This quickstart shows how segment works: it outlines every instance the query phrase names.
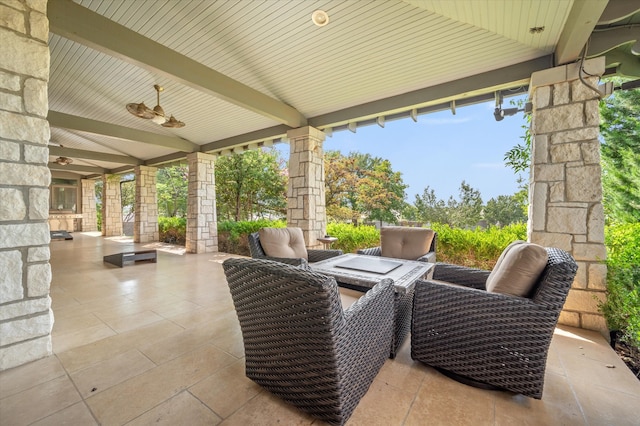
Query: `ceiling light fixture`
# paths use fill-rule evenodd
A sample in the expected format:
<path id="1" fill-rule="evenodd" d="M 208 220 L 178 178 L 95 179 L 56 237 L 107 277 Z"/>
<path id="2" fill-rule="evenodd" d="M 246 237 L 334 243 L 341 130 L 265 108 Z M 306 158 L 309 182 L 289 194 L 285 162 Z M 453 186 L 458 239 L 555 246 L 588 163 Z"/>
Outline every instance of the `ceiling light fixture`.
<path id="1" fill-rule="evenodd" d="M 312 21 L 316 26 L 321 27 L 326 26 L 329 22 L 329 17 L 327 13 L 325 11 L 321 10 L 317 10 L 312 13 L 312 18 L 311 16 Z"/>
<path id="2" fill-rule="evenodd" d="M 149 119 L 155 123 L 168 128 L 180 128 L 185 126 L 185 123 L 176 119 L 172 114 L 169 119 L 167 118 L 163 109 L 160 105 L 160 94 L 164 89 L 163 87 L 156 84 L 154 87 L 157 93 L 157 104 L 152 110 L 143 103 L 130 103 L 126 105 L 127 110 L 133 115 L 145 119 Z"/>
<path id="3" fill-rule="evenodd" d="M 61 156 L 62 157 L 59 157 L 54 161 L 58 164 L 64 166 L 71 164 L 73 161 L 73 160 L 67 157 Z"/>

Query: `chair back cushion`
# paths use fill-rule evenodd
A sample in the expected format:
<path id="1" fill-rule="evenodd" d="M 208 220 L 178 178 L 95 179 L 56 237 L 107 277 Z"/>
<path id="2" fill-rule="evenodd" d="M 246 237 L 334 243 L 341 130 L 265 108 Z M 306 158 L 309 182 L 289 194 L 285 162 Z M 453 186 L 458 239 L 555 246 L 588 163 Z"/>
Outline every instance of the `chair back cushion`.
<path id="1" fill-rule="evenodd" d="M 263 228 L 259 230 L 259 235 L 260 243 L 266 255 L 271 257 L 288 258 L 302 258 L 308 261 L 308 255 L 304 240 L 303 234 L 301 228 L 291 227 L 293 228 Z"/>
<path id="2" fill-rule="evenodd" d="M 435 234 L 433 230 L 425 228 L 403 227 L 385 227 L 381 228 L 381 256 L 386 257 L 410 260 L 415 260 L 428 253 Z"/>
<path id="3" fill-rule="evenodd" d="M 545 248 L 536 244 L 516 241 L 508 246 L 503 252 L 491 273 L 487 279 L 486 284 L 486 290 L 489 292 L 509 294 L 522 297 L 528 297 L 531 293 L 537 281 L 547 264 L 548 256 Z"/>

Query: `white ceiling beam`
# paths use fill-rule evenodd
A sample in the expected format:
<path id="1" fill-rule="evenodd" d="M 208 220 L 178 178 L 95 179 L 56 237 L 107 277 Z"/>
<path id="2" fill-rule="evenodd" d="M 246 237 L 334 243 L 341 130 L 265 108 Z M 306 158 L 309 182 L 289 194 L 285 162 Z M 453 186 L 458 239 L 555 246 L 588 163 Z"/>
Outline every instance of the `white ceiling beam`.
<path id="1" fill-rule="evenodd" d="M 55 111 L 50 110 L 47 119 L 52 127 L 68 129 L 127 140 L 139 142 L 174 149 L 185 152 L 195 152 L 199 151 L 200 146 L 184 139 L 183 139 L 130 128 L 113 124 L 71 115 Z"/>
<path id="2" fill-rule="evenodd" d="M 580 1 L 574 1 L 566 23 L 557 43 L 554 55 L 554 63 L 556 66 L 573 62 L 580 58 L 581 53 L 592 32 L 608 4 L 609 0 L 582 0 Z"/>
<path id="3" fill-rule="evenodd" d="M 144 161 L 135 157 L 104 153 L 96 151 L 92 151 L 68 148 L 64 147 L 49 146 L 49 151 L 50 155 L 63 156 L 73 158 L 95 160 L 116 163 L 134 165 L 140 165 L 144 164 Z"/>
<path id="4" fill-rule="evenodd" d="M 281 123 L 294 128 L 305 126 L 307 122 L 306 118 L 294 108 L 199 63 L 94 12 L 69 0 L 48 0 L 48 14 L 50 31 L 61 36 L 127 62 L 151 71 L 156 72 L 197 90 L 207 93 Z"/>
<path id="5" fill-rule="evenodd" d="M 201 146 L 201 152 L 207 152 L 216 151 L 230 147 L 247 144 L 253 142 L 259 142 L 266 139 L 274 139 L 286 136 L 287 130 L 289 130 L 286 126 L 280 125 L 251 132 L 216 141 Z"/>
<path id="6" fill-rule="evenodd" d="M 620 27 L 594 32 L 591 36 L 587 56 L 599 56 L 613 49 L 632 42 L 636 45 L 640 47 L 640 27 Z M 639 48 L 633 49 L 632 45 L 632 50 L 640 52 Z"/>

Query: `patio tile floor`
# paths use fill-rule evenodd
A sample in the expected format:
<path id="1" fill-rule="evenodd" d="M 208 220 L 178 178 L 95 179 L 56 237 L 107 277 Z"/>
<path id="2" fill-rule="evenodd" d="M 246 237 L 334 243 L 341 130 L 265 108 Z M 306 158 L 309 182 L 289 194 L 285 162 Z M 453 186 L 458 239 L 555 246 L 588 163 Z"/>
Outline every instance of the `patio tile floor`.
<path id="1" fill-rule="evenodd" d="M 129 239 L 106 239 L 93 234 L 75 233 L 72 241 L 51 241 L 52 284 L 51 293 L 55 322 L 52 336 L 55 355 L 0 373 L 0 423 L 8 425 L 93 425 L 142 425 L 155 423 L 169 425 L 316 425 L 323 424 L 274 397 L 244 376 L 242 336 L 220 263 L 229 256 L 221 253 L 186 255 L 160 250 L 157 263 L 141 263 L 120 268 L 102 263 L 102 255 L 161 244 L 134 245 Z M 543 400 L 535 400 L 506 392 L 479 390 L 451 380 L 432 368 L 410 360 L 410 339 L 406 340 L 395 360 L 388 360 L 347 424 L 353 425 L 637 425 L 640 414 L 640 383 L 598 333 L 562 326 L 557 328 L 550 348 Z"/>

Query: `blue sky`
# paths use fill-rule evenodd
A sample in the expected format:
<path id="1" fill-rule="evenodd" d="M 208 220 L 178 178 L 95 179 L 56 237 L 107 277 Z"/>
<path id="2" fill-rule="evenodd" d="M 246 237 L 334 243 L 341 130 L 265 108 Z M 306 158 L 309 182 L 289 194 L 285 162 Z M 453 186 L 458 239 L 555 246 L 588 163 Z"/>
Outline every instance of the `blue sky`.
<path id="1" fill-rule="evenodd" d="M 349 131 L 336 132 L 323 143 L 324 150 L 339 150 L 345 155 L 351 152 L 367 153 L 390 161 L 394 171 L 401 172 L 404 183 L 408 185 L 406 202 L 414 203 L 416 194 L 422 194 L 427 185 L 434 190 L 437 198 L 446 200 L 451 196 L 458 199 L 459 187 L 463 180 L 480 192 L 484 202 L 499 195 L 511 195 L 518 191 L 517 175 L 509 168 L 504 165 L 504 154 L 514 146 L 523 142 L 525 119 L 523 113 L 508 117 L 499 122 L 494 121 L 493 113 L 496 103 L 491 102 L 458 108 L 455 115 L 447 111 L 418 116 L 417 123 L 409 118 L 385 123 L 384 129 L 376 125 L 358 128 L 355 134 Z M 285 158 L 288 158 L 288 147 L 283 144 L 277 144 Z M 503 108 L 513 107 L 508 100 L 504 101 Z M 528 182 L 528 173 L 520 175 Z"/>

